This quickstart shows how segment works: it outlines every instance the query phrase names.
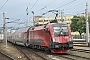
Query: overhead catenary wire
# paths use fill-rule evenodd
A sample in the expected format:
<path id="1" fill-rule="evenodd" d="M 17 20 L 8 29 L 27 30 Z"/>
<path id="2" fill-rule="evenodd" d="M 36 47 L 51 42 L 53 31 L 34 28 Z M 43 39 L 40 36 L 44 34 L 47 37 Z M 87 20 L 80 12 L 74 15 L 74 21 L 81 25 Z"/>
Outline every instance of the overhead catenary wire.
<path id="1" fill-rule="evenodd" d="M 55 9 L 59 9 L 58 10 L 63 7 L 67 5 L 76 1 L 77 0 L 73 0 L 73 1 L 67 3 Z M 86 2 L 85 1 L 72 7 L 67 9 L 63 9 L 66 10 L 64 11 L 72 9 L 80 5 L 83 5 L 81 4 Z M 77 11 L 80 12 L 84 12 L 86 10 L 80 10 L 82 11 Z M 47 7 L 45 5 L 45 7 L 43 9 Z M 77 13 L 77 12 L 76 11 L 76 13 Z"/>
<path id="2" fill-rule="evenodd" d="M 81 5 L 86 2 L 84 1 L 72 7 L 67 9 L 64 9 L 65 11 L 71 10 L 76 7 L 76 10 L 79 5 L 79 8 L 80 8 L 80 5 Z M 76 13 L 79 14 L 79 12 L 84 13 L 85 12 L 85 10 L 77 11 L 77 12 L 73 12 L 73 13 Z M 70 2 L 64 5 L 62 5 L 62 6 L 58 7 L 58 9 L 67 5 L 66 5 L 69 4 Z M 71 3 L 75 1 L 71 1 Z M 76 0 L 75 0 L 76 1 Z M 69 12 L 70 13 L 70 12 Z"/>
<path id="3" fill-rule="evenodd" d="M 28 16 L 26 15 L 30 15 L 29 14 L 34 7 L 38 1 L 39 0 L 36 0 L 36 1 L 32 7 L 31 8 L 29 12 L 27 11 L 29 10 L 28 7 L 30 4 L 31 0 L 30 1 L 26 9 L 26 13 L 27 13 L 24 18 L 24 19 Z"/>
<path id="4" fill-rule="evenodd" d="M 65 6 L 77 0 L 73 0 L 73 1 L 67 3 L 57 8 L 55 8 L 59 10 L 60 8 Z M 40 9 L 41 10 L 45 9 L 46 7 L 55 1 L 56 0 L 54 0 L 49 4 Z"/>
<path id="5" fill-rule="evenodd" d="M 30 1 L 26 9 L 26 13 L 28 16 L 28 12 L 29 6 L 31 2 L 31 0 Z"/>
<path id="6" fill-rule="evenodd" d="M 52 2 L 40 9 L 41 10 L 45 9 L 45 8 L 57 0 L 53 0 Z"/>
<path id="7" fill-rule="evenodd" d="M 71 3 L 77 1 L 75 0 L 72 1 L 67 3 L 55 9 L 58 9 L 67 5 Z"/>
<path id="8" fill-rule="evenodd" d="M 30 10 L 31 11 L 34 7 L 38 1 L 39 0 L 36 0 L 35 4 L 34 4 Z"/>
<path id="9" fill-rule="evenodd" d="M 38 0 L 36 0 L 36 1 L 33 6 L 31 8 L 30 10 L 28 8 L 29 5 L 30 5 L 31 0 L 30 1 L 26 9 L 26 12 L 27 13 L 23 19 L 25 19 L 29 14 L 36 4 L 38 2 Z M 29 11 L 28 11 L 29 10 Z"/>
<path id="10" fill-rule="evenodd" d="M 27 16 L 31 11 L 34 7 L 38 1 L 39 0 L 36 0 L 35 4 L 33 5 L 29 12 L 28 13 L 29 8 L 28 7 L 30 4 L 31 0 L 30 1 L 26 9 L 27 15 L 26 14 L 24 18 L 28 17 Z M 53 3 L 54 2 L 56 1 L 54 0 L 52 2 L 47 5 L 46 6 L 46 7 Z M 42 7 L 42 9 L 43 9 L 43 8 Z M 23 13 L 23 15 L 24 15 L 24 14 Z M 20 19 L 21 21 L 21 18 Z"/>
<path id="11" fill-rule="evenodd" d="M 71 15 L 76 15 L 81 14 L 85 14 L 85 10 L 81 10 L 77 12 L 68 12 L 70 13 L 74 13 Z M 75 14 L 75 13 L 76 13 L 77 14 Z"/>
<path id="12" fill-rule="evenodd" d="M 55 2 L 57 0 L 53 0 L 53 1 L 43 7 L 37 11 L 36 12 L 40 11 L 46 8 L 48 7 L 46 6 L 48 6 Z"/>
<path id="13" fill-rule="evenodd" d="M 30 0 L 26 8 L 26 12 L 25 11 L 20 18 L 20 19 L 17 20 L 20 21 L 21 19 L 25 19 L 27 16 L 26 14 L 24 18 L 21 18 L 25 15 L 23 14 L 28 13 L 29 6 L 31 2 L 31 0 Z M 17 22 L 16 26 L 18 24 Z M 20 24 L 21 24 L 21 23 L 20 22 Z M 23 24 L 24 24 L 24 23 L 23 22 Z"/>
<path id="14" fill-rule="evenodd" d="M 29 16 L 29 12 L 31 12 L 31 9 L 33 9 L 36 4 L 38 1 L 39 0 L 36 0 L 36 1 L 32 7 L 30 10 L 30 11 L 27 11 L 30 9 L 28 8 L 31 2 L 31 0 L 30 0 L 28 6 L 26 8 L 26 14 L 24 18 L 23 18 L 24 20 L 27 16 L 28 14 Z M 19 20 L 21 20 L 24 14 L 23 12 L 23 14 Z"/>
<path id="15" fill-rule="evenodd" d="M 83 3 L 80 3 L 67 9 L 63 9 L 66 10 L 70 10 L 77 7 L 78 6 L 82 5 L 82 4 L 86 2 L 81 2 Z"/>
<path id="16" fill-rule="evenodd" d="M 26 9 L 26 13 L 28 10 L 28 8 L 31 2 L 31 0 L 30 0 L 28 5 Z M 21 20 L 25 13 L 25 11 L 20 18 L 20 20 Z M 25 17 L 23 18 L 26 18 L 26 14 Z"/>
<path id="17" fill-rule="evenodd" d="M 85 11 L 86 10 L 82 10 L 78 11 L 78 8 L 84 7 L 81 5 L 86 2 L 81 2 L 83 3 L 80 3 L 72 7 L 65 9 L 63 9 L 67 12 L 70 11 L 69 13 L 75 13 L 79 14 L 79 12 L 82 13 L 80 12 L 84 13 Z M 75 9 L 74 10 L 76 9 L 77 12 L 71 12 L 71 10 Z"/>
<path id="18" fill-rule="evenodd" d="M 0 10 L 3 8 L 8 1 L 8 0 L 1 6 Z"/>
<path id="19" fill-rule="evenodd" d="M 21 19 L 17 19 L 15 20 L 8 22 L 10 23 L 15 22 L 20 20 Z"/>
<path id="20" fill-rule="evenodd" d="M 28 6 L 27 6 L 28 8 L 31 2 L 31 0 L 30 0 Z"/>
<path id="21" fill-rule="evenodd" d="M 81 11 L 77 11 L 80 13 L 81 12 L 85 12 L 85 10 L 79 10 Z M 78 12 L 76 12 L 76 13 L 77 13 Z"/>

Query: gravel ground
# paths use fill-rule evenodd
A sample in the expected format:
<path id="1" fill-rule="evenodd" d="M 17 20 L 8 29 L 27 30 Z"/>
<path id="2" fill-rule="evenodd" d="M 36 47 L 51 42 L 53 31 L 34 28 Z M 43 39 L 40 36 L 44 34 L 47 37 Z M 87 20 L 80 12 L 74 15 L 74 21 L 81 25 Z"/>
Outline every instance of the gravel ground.
<path id="1" fill-rule="evenodd" d="M 3 52 L 16 60 L 23 60 L 21 59 L 25 56 L 19 52 L 21 51 L 19 51 L 13 46 L 11 45 L 13 44 L 8 44 L 8 47 L 6 49 L 6 45 L 4 43 L 0 43 L 0 50 Z"/>

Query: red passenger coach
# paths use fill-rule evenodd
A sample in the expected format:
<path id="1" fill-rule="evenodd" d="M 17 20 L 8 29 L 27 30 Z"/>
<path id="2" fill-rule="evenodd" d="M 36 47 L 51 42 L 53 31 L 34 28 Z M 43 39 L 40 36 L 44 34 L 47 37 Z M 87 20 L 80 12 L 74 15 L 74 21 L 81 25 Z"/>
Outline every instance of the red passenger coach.
<path id="1" fill-rule="evenodd" d="M 50 52 L 57 53 L 66 53 L 71 49 L 73 48 L 73 43 L 71 37 L 71 32 L 70 28 L 67 24 L 63 23 L 49 23 L 49 24 L 42 26 L 31 27 L 29 31 L 30 35 L 29 36 L 30 40 L 29 38 L 29 43 L 31 47 L 38 48 L 46 50 L 48 50 L 48 49 L 52 51 Z"/>
<path id="2" fill-rule="evenodd" d="M 24 29 L 18 30 L 11 34 L 11 35 L 7 37 L 8 41 L 12 42 L 12 43 L 26 45 L 24 46 L 28 45 L 27 42 L 28 41 L 27 36 L 27 32 L 29 28 Z"/>

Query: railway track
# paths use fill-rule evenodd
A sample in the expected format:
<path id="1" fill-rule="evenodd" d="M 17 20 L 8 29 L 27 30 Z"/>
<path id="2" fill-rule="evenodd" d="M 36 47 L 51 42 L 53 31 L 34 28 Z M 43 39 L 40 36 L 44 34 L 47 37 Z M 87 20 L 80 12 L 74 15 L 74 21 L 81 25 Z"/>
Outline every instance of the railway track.
<path id="1" fill-rule="evenodd" d="M 21 54 L 22 53 L 22 55 L 23 57 L 20 59 L 19 60 L 60 60 L 61 59 L 61 60 L 90 60 L 90 58 L 85 56 L 78 55 L 79 53 L 77 55 L 75 55 L 75 52 L 78 52 L 73 49 L 73 53 L 70 53 L 70 54 L 60 54 L 58 55 L 58 54 L 53 54 L 49 52 L 49 53 L 47 53 L 45 51 L 41 51 L 36 49 L 31 49 L 26 47 L 23 47 L 23 46 L 17 46 L 17 45 L 14 45 L 18 51 L 19 50 Z M 88 51 L 87 52 L 88 53 Z M 53 56 L 51 57 L 51 56 Z M 80 50 L 79 51 L 80 51 Z M 74 51 L 75 51 L 75 52 Z M 56 56 L 56 57 L 55 56 Z M 55 58 L 54 57 L 55 57 Z"/>
<path id="2" fill-rule="evenodd" d="M 14 60 L 14 58 L 13 58 L 1 51 L 0 52 L 0 60 Z"/>
<path id="3" fill-rule="evenodd" d="M 90 57 L 88 57 L 76 54 L 72 53 L 61 54 L 57 54 L 47 53 L 43 52 L 43 53 L 48 55 L 48 57 L 52 59 L 53 60 L 53 59 L 56 60 L 61 60 L 59 59 L 64 60 L 90 60 Z"/>
<path id="4" fill-rule="evenodd" d="M 84 50 L 82 49 L 78 50 L 80 49 L 74 50 L 73 48 L 72 52 L 71 52 L 64 54 L 54 54 L 48 55 L 51 57 L 49 58 L 54 58 L 55 56 L 55 59 L 59 59 L 68 60 L 90 60 L 90 50 Z"/>
<path id="5" fill-rule="evenodd" d="M 90 50 L 82 49 L 78 49 L 74 48 L 70 51 L 76 51 L 81 52 L 90 53 Z"/>
<path id="6" fill-rule="evenodd" d="M 50 60 L 46 58 L 45 57 L 45 56 L 41 55 L 43 54 L 38 53 L 35 51 L 33 51 L 33 50 L 26 47 L 18 46 L 15 47 L 22 52 L 28 60 Z"/>
<path id="7" fill-rule="evenodd" d="M 86 45 L 86 40 L 82 39 L 81 40 L 77 39 L 75 40 L 74 38 L 73 42 L 73 46 L 84 47 L 88 47 L 87 43 Z"/>
<path id="8" fill-rule="evenodd" d="M 80 56 L 71 54 L 64 54 L 66 55 L 61 55 L 59 56 L 70 60 L 90 60 L 90 58 Z"/>
<path id="9" fill-rule="evenodd" d="M 28 56 L 29 55 L 25 53 L 20 47 L 15 45 L 16 48 L 22 53 L 23 53 L 25 59 L 26 58 L 28 60 L 32 60 L 32 58 Z"/>
<path id="10" fill-rule="evenodd" d="M 28 51 L 30 51 L 39 57 L 43 60 L 50 60 L 50 59 L 46 57 L 48 56 L 44 53 L 40 51 L 28 49 Z"/>
<path id="11" fill-rule="evenodd" d="M 30 57 L 30 60 L 53 60 L 53 57 L 48 59 L 47 57 L 44 57 L 46 56 L 42 54 L 46 54 L 49 55 L 49 53 L 40 52 L 36 50 L 37 51 L 27 48 L 23 47 L 21 48 L 20 46 L 21 50 L 24 50 L 22 51 L 28 55 L 28 57 Z M 68 53 L 67 54 L 55 55 L 57 54 L 52 54 L 52 56 L 57 56 L 56 60 L 57 59 L 61 59 L 72 60 L 90 60 L 90 58 L 82 56 L 72 54 Z M 87 53 L 89 52 L 86 50 L 81 50 L 83 51 Z M 78 51 L 80 51 L 79 49 Z M 73 50 L 74 52 L 74 49 Z M 30 54 L 28 54 L 28 53 L 29 53 Z"/>
<path id="12" fill-rule="evenodd" d="M 62 60 L 90 60 L 90 58 L 85 57 L 76 55 L 71 54 L 67 53 L 68 54 L 60 54 L 62 55 L 55 54 L 51 55 L 51 58 L 56 58 L 57 60 L 61 59 Z M 50 55 L 49 54 L 49 56 L 50 56 Z"/>

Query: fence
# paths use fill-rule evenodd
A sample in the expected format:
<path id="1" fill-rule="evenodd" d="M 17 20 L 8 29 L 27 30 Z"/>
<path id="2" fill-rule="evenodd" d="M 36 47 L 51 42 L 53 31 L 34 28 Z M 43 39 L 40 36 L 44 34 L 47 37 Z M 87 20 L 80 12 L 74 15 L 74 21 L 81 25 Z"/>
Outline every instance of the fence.
<path id="1" fill-rule="evenodd" d="M 75 39 L 86 39 L 86 36 L 84 35 L 79 36 L 81 35 L 72 35 L 72 38 Z"/>

